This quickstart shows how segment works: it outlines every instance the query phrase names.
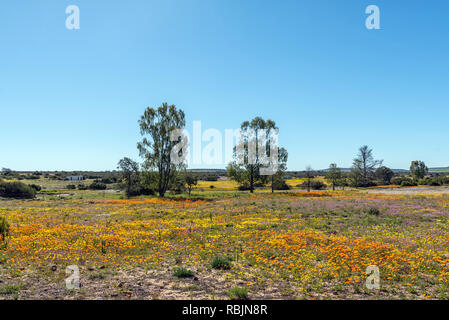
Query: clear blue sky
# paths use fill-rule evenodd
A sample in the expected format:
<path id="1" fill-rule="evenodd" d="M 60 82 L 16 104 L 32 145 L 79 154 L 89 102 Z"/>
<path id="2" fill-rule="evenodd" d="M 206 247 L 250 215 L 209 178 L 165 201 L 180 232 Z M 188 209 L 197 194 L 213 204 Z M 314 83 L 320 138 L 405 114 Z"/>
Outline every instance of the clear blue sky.
<path id="1" fill-rule="evenodd" d="M 280 128 L 280 144 L 289 150 L 289 170 L 302 170 L 308 164 L 319 170 L 334 162 L 343 167 L 349 167 L 358 147 L 366 143 L 374 149 L 374 155 L 392 168 L 408 168 L 411 160 L 423 160 L 431 167 L 449 165 L 449 1 L 442 1 L 286 0 L 281 1 L 241 0 L 158 0 L 108 1 L 76 0 L 38 1 L 4 0 L 0 5 L 0 166 L 18 170 L 112 170 L 123 155 L 139 159 L 135 143 L 140 139 L 137 120 L 147 106 L 155 107 L 166 101 L 184 109 L 189 130 L 193 120 L 201 120 L 204 129 L 238 128 L 241 122 L 258 115 L 275 120 Z M 367 30 L 365 8 L 371 4 L 379 5 L 381 13 L 381 30 Z M 80 30 L 67 30 L 65 7 L 73 4 L 80 7 Z"/>

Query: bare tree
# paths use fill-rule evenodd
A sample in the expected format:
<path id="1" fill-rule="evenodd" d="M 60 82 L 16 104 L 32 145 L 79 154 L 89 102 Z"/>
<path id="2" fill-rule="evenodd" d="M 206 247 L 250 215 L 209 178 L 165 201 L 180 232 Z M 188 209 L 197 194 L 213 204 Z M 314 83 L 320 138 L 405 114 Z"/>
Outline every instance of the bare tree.
<path id="1" fill-rule="evenodd" d="M 374 178 L 374 173 L 377 167 L 382 165 L 383 160 L 374 160 L 372 153 L 372 149 L 365 145 L 360 147 L 357 156 L 353 161 L 352 174 L 353 182 L 354 186 L 369 186 Z"/>

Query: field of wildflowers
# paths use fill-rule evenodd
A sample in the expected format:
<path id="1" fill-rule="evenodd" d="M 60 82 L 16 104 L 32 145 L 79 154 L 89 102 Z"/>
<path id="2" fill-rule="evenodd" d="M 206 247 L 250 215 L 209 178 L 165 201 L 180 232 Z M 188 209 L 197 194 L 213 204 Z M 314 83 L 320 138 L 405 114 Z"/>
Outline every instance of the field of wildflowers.
<path id="1" fill-rule="evenodd" d="M 9 233 L 0 245 L 0 299 L 56 298 L 61 299 L 227 299 L 229 291 L 236 287 L 247 290 L 249 298 L 290 299 L 446 299 L 449 293 L 449 195 L 436 193 L 405 195 L 348 190 L 342 191 L 236 194 L 206 198 L 178 199 L 143 198 L 139 199 L 49 199 L 0 201 L 0 216 L 5 217 L 10 226 Z M 79 265 L 81 286 L 80 290 L 67 290 L 65 284 L 65 268 L 70 265 Z M 380 271 L 380 289 L 368 289 L 365 285 L 368 265 L 378 266 Z M 218 258 L 229 261 L 229 268 L 215 268 L 211 261 Z M 175 269 L 186 275 L 182 278 L 174 275 Z"/>

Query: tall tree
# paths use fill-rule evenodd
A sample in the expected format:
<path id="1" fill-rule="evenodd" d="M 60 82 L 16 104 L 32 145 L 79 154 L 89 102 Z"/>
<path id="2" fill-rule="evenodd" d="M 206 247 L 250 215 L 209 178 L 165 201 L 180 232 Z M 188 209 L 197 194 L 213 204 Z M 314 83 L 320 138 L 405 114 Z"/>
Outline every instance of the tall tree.
<path id="1" fill-rule="evenodd" d="M 271 190 L 273 194 L 275 189 L 283 189 L 288 188 L 284 180 L 284 175 L 287 168 L 288 153 L 286 149 L 284 148 L 279 148 L 278 151 L 278 169 L 276 173 L 271 175 Z"/>
<path id="2" fill-rule="evenodd" d="M 174 105 L 170 105 L 164 103 L 156 109 L 151 108 L 147 108 L 139 121 L 141 134 L 143 137 L 142 141 L 137 144 L 141 157 L 145 159 L 145 167 L 158 172 L 157 183 L 158 194 L 163 197 L 168 189 L 170 181 L 178 169 L 184 165 L 181 163 L 176 163 L 172 157 L 172 151 L 175 146 L 182 141 L 179 138 L 172 141 L 171 137 L 172 133 L 185 127 L 185 115 L 183 111 L 177 109 Z M 185 149 L 178 152 L 185 152 Z"/>
<path id="3" fill-rule="evenodd" d="M 410 167 L 410 172 L 414 179 L 416 179 L 416 180 L 424 178 L 427 173 L 428 173 L 428 169 L 424 162 L 422 161 L 414 160 L 416 161 L 412 161 Z"/>
<path id="4" fill-rule="evenodd" d="M 360 147 L 357 156 L 353 161 L 353 165 L 351 170 L 353 182 L 353 185 L 357 187 L 362 187 L 371 185 L 374 178 L 374 173 L 377 167 L 382 165 L 383 160 L 374 160 L 372 153 L 372 149 L 371 149 L 366 145 Z"/>
<path id="5" fill-rule="evenodd" d="M 326 180 L 332 185 L 332 190 L 335 190 L 335 187 L 340 184 L 339 183 L 342 178 L 342 173 L 340 167 L 339 169 L 335 163 L 331 163 L 329 167 L 329 169 L 325 176 Z"/>
<path id="6" fill-rule="evenodd" d="M 311 190 L 311 186 L 313 179 L 314 178 L 316 174 L 314 170 L 313 170 L 311 166 L 307 166 L 304 173 L 305 173 L 306 182 L 307 190 L 309 193 Z"/>
<path id="7" fill-rule="evenodd" d="M 243 122 L 241 126 L 241 143 L 239 145 L 243 152 L 239 154 L 239 148 L 234 148 L 234 161 L 227 166 L 228 175 L 242 186 L 247 186 L 251 193 L 254 192 L 254 187 L 256 183 L 268 184 L 268 176 L 276 174 L 285 163 L 287 159 L 287 153 L 285 149 L 281 148 L 272 148 L 278 150 L 278 158 L 276 162 L 272 164 L 271 159 L 276 158 L 271 156 L 270 152 L 274 142 L 272 139 L 273 131 L 277 129 L 275 122 L 271 120 L 265 120 L 260 117 L 257 117 L 252 120 Z M 272 165 L 279 167 L 275 172 L 265 175 L 260 171 Z M 264 145 L 265 153 L 259 147 Z M 267 158 L 269 163 L 264 163 Z M 263 133 L 265 131 L 265 137 Z"/>
<path id="8" fill-rule="evenodd" d="M 122 171 L 122 176 L 125 181 L 126 188 L 125 192 L 128 199 L 131 196 L 133 187 L 138 183 L 139 179 L 139 164 L 131 159 L 127 157 L 125 157 L 118 162 L 118 164 L 117 168 Z"/>

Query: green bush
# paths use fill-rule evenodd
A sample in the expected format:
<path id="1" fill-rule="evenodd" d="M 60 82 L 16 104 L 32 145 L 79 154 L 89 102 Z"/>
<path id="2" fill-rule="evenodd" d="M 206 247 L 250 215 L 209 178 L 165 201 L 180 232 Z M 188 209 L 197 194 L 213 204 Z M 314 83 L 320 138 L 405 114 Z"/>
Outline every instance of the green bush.
<path id="1" fill-rule="evenodd" d="M 430 186 L 441 186 L 443 183 L 441 179 L 435 178 L 431 180 L 430 181 L 428 184 Z"/>
<path id="2" fill-rule="evenodd" d="M 411 179 L 407 177 L 403 176 L 396 176 L 391 179 L 391 183 L 395 185 L 401 185 L 401 184 L 404 180 L 406 181 L 410 181 Z"/>
<path id="3" fill-rule="evenodd" d="M 368 207 L 367 214 L 372 215 L 378 216 L 380 214 L 380 210 L 379 209 L 374 207 L 370 207 L 369 209 Z"/>
<path id="4" fill-rule="evenodd" d="M 326 184 L 325 184 L 321 181 L 312 181 L 311 186 L 312 189 L 315 190 L 321 190 L 326 189 Z"/>
<path id="5" fill-rule="evenodd" d="M 231 268 L 231 261 L 226 257 L 217 256 L 213 258 L 211 262 L 211 267 L 215 269 L 227 270 Z"/>
<path id="6" fill-rule="evenodd" d="M 155 190 L 150 187 L 148 187 L 140 185 L 135 185 L 133 186 L 132 186 L 127 195 L 128 197 L 146 195 L 153 195 L 155 194 Z"/>
<path id="7" fill-rule="evenodd" d="M 29 186 L 34 189 L 34 190 L 38 192 L 42 190 L 42 187 L 40 185 L 34 184 L 30 184 Z"/>
<path id="8" fill-rule="evenodd" d="M 238 186 L 238 190 L 241 191 L 246 191 L 250 190 L 250 186 L 249 183 L 245 182 L 244 183 Z"/>
<path id="9" fill-rule="evenodd" d="M 193 271 L 190 270 L 182 267 L 179 267 L 174 270 L 173 275 L 179 278 L 184 278 L 193 277 L 194 275 Z"/>
<path id="10" fill-rule="evenodd" d="M 76 189 L 76 186 L 72 184 L 70 184 L 66 186 L 66 190 L 67 189 L 71 190 Z"/>
<path id="11" fill-rule="evenodd" d="M 229 291 L 229 298 L 232 300 L 248 300 L 248 289 L 244 287 L 235 287 Z"/>
<path id="12" fill-rule="evenodd" d="M 94 182 L 89 185 L 89 189 L 94 190 L 106 190 L 107 188 L 106 184 L 105 184 L 101 182 Z"/>
<path id="13" fill-rule="evenodd" d="M 425 179 L 421 179 L 418 181 L 418 185 L 428 185 L 430 183 L 430 179 L 424 178 Z"/>
<path id="14" fill-rule="evenodd" d="M 113 177 L 107 177 L 103 178 L 99 181 L 106 184 L 110 184 L 115 183 L 117 182 L 117 178 Z"/>
<path id="15" fill-rule="evenodd" d="M 402 186 L 400 187 L 416 186 L 418 185 L 417 182 L 414 181 L 410 179 L 406 179 L 402 181 L 400 185 Z"/>
<path id="16" fill-rule="evenodd" d="M 4 295 L 13 294 L 21 290 L 23 286 L 21 285 L 14 284 L 11 284 L 7 285 L 1 285 L 0 288 L 0 295 Z"/>
<path id="17" fill-rule="evenodd" d="M 4 183 L 0 183 L 0 197 L 20 199 L 31 199 L 35 198 L 36 194 L 36 190 L 29 186 L 23 183 L 19 182 L 2 182 Z"/>
<path id="18" fill-rule="evenodd" d="M 286 181 L 282 179 L 278 179 L 273 182 L 273 189 L 276 190 L 288 190 L 290 189 L 289 185 L 285 182 Z"/>
<path id="19" fill-rule="evenodd" d="M 325 184 L 321 181 L 316 181 L 312 180 L 310 183 L 310 188 L 313 190 L 321 190 L 326 189 L 326 184 Z M 301 184 L 296 186 L 306 190 L 308 186 L 308 183 L 309 182 L 305 181 Z"/>
<path id="20" fill-rule="evenodd" d="M 209 182 L 214 181 L 218 181 L 219 177 L 215 175 L 209 175 L 211 176 L 207 176 L 202 179 L 203 181 L 207 181 Z"/>

